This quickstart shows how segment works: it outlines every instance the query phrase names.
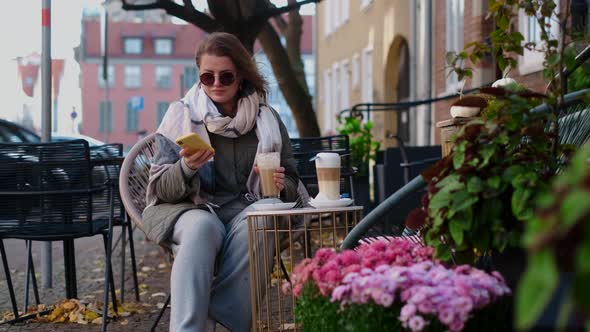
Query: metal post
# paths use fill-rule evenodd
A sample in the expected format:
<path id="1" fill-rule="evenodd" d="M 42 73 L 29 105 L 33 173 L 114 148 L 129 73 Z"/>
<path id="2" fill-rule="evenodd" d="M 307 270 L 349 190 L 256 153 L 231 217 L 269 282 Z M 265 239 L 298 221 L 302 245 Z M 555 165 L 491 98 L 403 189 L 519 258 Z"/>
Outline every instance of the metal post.
<path id="1" fill-rule="evenodd" d="M 419 5 L 417 1 L 412 1 L 410 8 L 411 25 L 410 26 L 411 30 L 410 35 L 410 77 L 409 100 L 417 100 L 417 57 L 420 56 L 420 48 L 418 44 L 418 20 L 419 11 L 417 7 Z M 415 145 L 418 141 L 418 128 L 416 111 L 419 107 L 410 107 L 408 112 L 409 130 L 409 141 Z"/>
<path id="2" fill-rule="evenodd" d="M 110 85 L 108 73 L 108 21 L 109 21 L 107 8 L 103 5 L 103 9 L 101 21 L 101 49 L 103 61 L 102 64 L 103 73 L 102 75 L 105 83 L 104 96 L 104 103 L 105 105 L 103 109 L 106 114 L 104 114 L 104 119 L 100 120 L 106 122 L 105 127 L 105 134 L 104 139 L 106 143 L 110 143 L 109 142 L 111 127 L 112 118 L 114 117 L 112 109 L 114 107 L 109 107 L 109 103 L 110 99 L 109 95 Z"/>
<path id="3" fill-rule="evenodd" d="M 42 62 L 41 66 L 42 72 L 42 142 L 48 142 L 51 140 L 51 88 L 51 22 L 51 0 L 42 0 Z M 41 251 L 42 279 L 42 286 L 45 288 L 52 288 L 52 242 L 43 242 Z"/>
<path id="4" fill-rule="evenodd" d="M 432 75 L 433 57 L 433 45 L 432 16 L 433 4 L 432 0 L 427 0 L 426 21 L 426 27 L 427 45 L 426 43 L 427 65 L 427 98 L 430 99 L 432 98 L 432 93 L 433 79 Z M 427 136 L 427 145 L 433 144 L 432 135 L 433 128 L 432 127 L 433 122 L 432 119 L 432 103 L 428 103 L 426 113 L 426 120 L 427 128 L 426 132 Z"/>

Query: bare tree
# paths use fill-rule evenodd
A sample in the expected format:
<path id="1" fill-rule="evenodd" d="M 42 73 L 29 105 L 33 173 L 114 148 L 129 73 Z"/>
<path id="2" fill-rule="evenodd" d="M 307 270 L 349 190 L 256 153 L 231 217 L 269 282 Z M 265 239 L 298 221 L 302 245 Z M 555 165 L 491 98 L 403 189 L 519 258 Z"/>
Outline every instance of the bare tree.
<path id="1" fill-rule="evenodd" d="M 193 5 L 191 0 L 183 0 L 183 5 L 171 0 L 154 0 L 150 3 L 136 4 L 129 0 L 122 0 L 124 10 L 139 10 L 162 9 L 168 14 L 192 24 L 209 33 L 223 31 L 235 35 L 249 51 L 253 53 L 255 40 L 259 40 L 270 63 L 282 93 L 291 109 L 301 137 L 319 136 L 320 132 L 312 103 L 312 98 L 306 83 L 301 53 L 300 44 L 302 31 L 302 20 L 298 9 L 304 4 L 320 2 L 322 0 L 305 0 L 298 2 L 294 0 L 289 0 L 287 5 L 282 7 L 276 7 L 268 0 L 207 0 L 209 12 L 207 13 L 197 10 Z M 281 35 L 285 37 L 286 43 L 285 47 L 281 42 Z M 270 23 L 270 19 L 275 19 L 275 27 Z M 287 20 L 282 16 L 287 13 Z"/>

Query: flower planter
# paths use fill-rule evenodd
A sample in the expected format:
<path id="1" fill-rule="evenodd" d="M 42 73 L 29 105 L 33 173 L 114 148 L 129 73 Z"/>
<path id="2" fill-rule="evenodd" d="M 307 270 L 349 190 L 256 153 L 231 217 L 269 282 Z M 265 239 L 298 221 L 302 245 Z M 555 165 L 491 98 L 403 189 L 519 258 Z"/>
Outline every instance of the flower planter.
<path id="1" fill-rule="evenodd" d="M 378 330 L 401 331 L 509 331 L 504 301 L 510 301 L 509 290 L 498 273 L 489 274 L 466 265 L 449 268 L 432 259 L 433 250 L 397 237 L 389 242 L 379 241 L 359 246 L 356 251 L 349 250 L 339 253 L 329 250 L 319 250 L 314 258 L 305 260 L 294 268 L 291 279 L 292 284 L 285 284 L 297 299 L 295 312 L 297 321 L 303 325 L 304 330 L 315 331 L 374 331 Z"/>

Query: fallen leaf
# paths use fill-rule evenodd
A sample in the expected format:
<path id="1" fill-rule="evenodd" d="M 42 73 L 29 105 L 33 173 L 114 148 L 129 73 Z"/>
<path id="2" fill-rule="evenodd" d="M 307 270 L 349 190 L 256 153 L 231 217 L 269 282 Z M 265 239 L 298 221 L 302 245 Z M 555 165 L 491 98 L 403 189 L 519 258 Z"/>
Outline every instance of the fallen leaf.
<path id="1" fill-rule="evenodd" d="M 158 265 L 158 269 L 165 269 L 167 266 L 167 264 L 163 263 L 162 263 Z"/>
<path id="2" fill-rule="evenodd" d="M 126 319 L 125 319 L 121 321 L 120 324 L 121 325 L 128 325 L 129 321 Z"/>
<path id="3" fill-rule="evenodd" d="M 156 307 L 159 309 L 162 309 L 164 307 L 164 303 L 157 303 Z"/>
<path id="4" fill-rule="evenodd" d="M 154 268 L 152 267 L 145 266 L 140 269 L 144 272 L 149 272 L 154 270 Z"/>
<path id="5" fill-rule="evenodd" d="M 167 297 L 167 294 L 163 292 L 157 292 L 159 293 L 155 293 L 151 294 L 151 297 Z"/>
<path id="6" fill-rule="evenodd" d="M 102 323 L 102 317 L 99 317 L 91 321 L 92 325 L 93 324 L 101 325 Z"/>

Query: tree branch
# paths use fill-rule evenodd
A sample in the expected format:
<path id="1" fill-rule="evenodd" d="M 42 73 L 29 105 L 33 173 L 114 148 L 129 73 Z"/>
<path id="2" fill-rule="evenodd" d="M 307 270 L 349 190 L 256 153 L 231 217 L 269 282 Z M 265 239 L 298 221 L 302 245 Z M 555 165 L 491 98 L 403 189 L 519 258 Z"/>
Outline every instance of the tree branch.
<path id="1" fill-rule="evenodd" d="M 196 10 L 192 3 L 192 0 L 183 0 L 184 6 L 189 12 L 196 11 Z"/>
<path id="2" fill-rule="evenodd" d="M 162 1 L 160 0 L 156 0 L 155 2 L 146 4 L 141 4 L 137 5 L 135 4 L 131 4 L 126 0 L 122 0 L 122 9 L 129 11 L 152 10 L 150 9 L 163 9 L 162 6 Z"/>
<path id="3" fill-rule="evenodd" d="M 192 24 L 209 33 L 222 30 L 222 26 L 213 18 L 204 13 L 197 10 L 192 6 L 192 2 L 189 7 L 185 4 L 190 3 L 190 0 L 183 1 L 185 6 L 180 5 L 170 0 L 157 0 L 153 3 L 138 5 L 128 3 L 128 0 L 121 0 L 123 4 L 123 9 L 128 10 L 139 10 L 160 9 L 165 10 L 167 14 L 171 15 Z"/>
<path id="4" fill-rule="evenodd" d="M 303 31 L 302 27 L 303 25 L 303 21 L 298 11 L 291 11 L 288 15 L 288 24 L 285 31 L 283 33 L 286 39 L 286 50 L 294 72 L 300 85 L 309 93 L 309 89 L 306 80 L 304 66 L 301 55 L 301 38 Z M 289 4 L 293 4 L 297 0 L 289 0 Z"/>
<path id="5" fill-rule="evenodd" d="M 312 3 L 318 3 L 323 0 L 304 0 L 302 1 L 288 4 L 287 6 L 281 7 L 270 7 L 261 12 L 256 15 L 256 19 L 263 20 L 265 21 L 272 17 L 280 15 L 300 8 L 301 6 Z"/>
<path id="6" fill-rule="evenodd" d="M 267 22 L 258 36 L 258 38 L 277 78 L 278 84 L 285 98 L 291 109 L 301 136 L 304 137 L 315 137 L 320 135 L 320 130 L 314 113 L 310 95 L 299 82 L 291 64 L 288 54 L 283 46 L 277 33 L 270 23 Z"/>

